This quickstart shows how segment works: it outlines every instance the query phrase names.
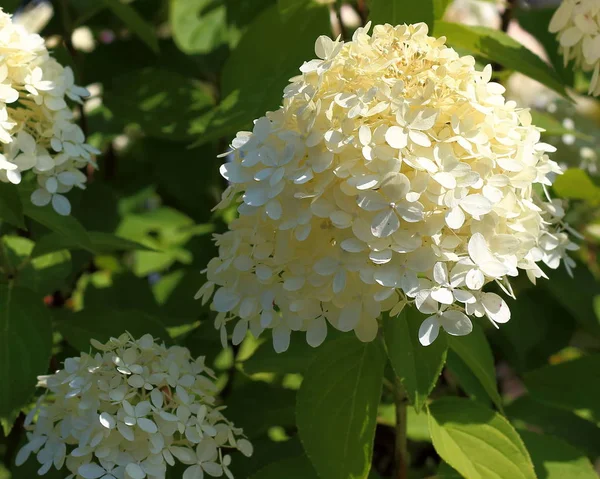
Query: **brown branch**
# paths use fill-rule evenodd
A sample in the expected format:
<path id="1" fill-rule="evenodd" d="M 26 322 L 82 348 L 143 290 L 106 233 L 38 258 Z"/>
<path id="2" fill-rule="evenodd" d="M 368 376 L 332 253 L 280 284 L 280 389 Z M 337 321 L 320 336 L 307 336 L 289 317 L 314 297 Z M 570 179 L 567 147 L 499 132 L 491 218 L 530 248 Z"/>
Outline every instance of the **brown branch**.
<path id="1" fill-rule="evenodd" d="M 517 4 L 517 0 L 506 0 L 506 4 L 505 9 L 501 16 L 501 31 L 506 33 L 512 20 L 514 16 L 514 11 Z"/>
<path id="2" fill-rule="evenodd" d="M 331 26 L 334 38 L 337 38 L 338 36 L 341 37 L 342 41 L 345 41 L 345 36 L 344 27 L 341 18 L 340 9 L 335 6 L 332 2 L 329 6 Z"/>
<path id="3" fill-rule="evenodd" d="M 514 14 L 517 4 L 517 0 L 506 0 L 505 8 L 501 16 L 501 23 L 500 30 L 505 33 L 507 33 L 511 22 L 513 20 Z M 492 63 L 492 67 L 495 72 L 501 72 L 505 70 L 504 66 L 494 62 Z"/>
<path id="4" fill-rule="evenodd" d="M 357 10 L 361 19 L 361 22 L 363 26 L 367 24 L 368 18 L 368 12 L 366 2 L 365 0 L 358 0 L 357 3 Z"/>

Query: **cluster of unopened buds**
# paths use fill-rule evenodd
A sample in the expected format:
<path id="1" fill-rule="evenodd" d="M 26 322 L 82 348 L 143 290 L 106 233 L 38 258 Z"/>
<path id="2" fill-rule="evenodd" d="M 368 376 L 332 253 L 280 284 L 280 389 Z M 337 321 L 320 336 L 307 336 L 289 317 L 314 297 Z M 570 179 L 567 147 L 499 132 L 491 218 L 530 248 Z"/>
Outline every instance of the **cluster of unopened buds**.
<path id="1" fill-rule="evenodd" d="M 148 334 L 135 341 L 128 333 L 112 339 L 105 344 L 92 340 L 92 344 L 99 352 L 94 355 L 85 354 L 65 360 L 64 369 L 40 379 L 41 385 L 47 388 L 47 393 L 40 398 L 37 405 L 26 418 L 27 442 L 17 455 L 16 464 L 21 465 L 34 453 L 41 466 L 37 474 L 44 475 L 53 467 L 70 471 L 69 479 L 164 479 L 168 468 L 179 462 L 187 466 L 182 479 L 201 479 L 205 473 L 213 477 L 234 477 L 228 467 L 232 459 L 227 450 L 238 450 L 248 457 L 253 453 L 251 444 L 223 414 L 224 407 L 217 405 L 214 373 L 205 366 L 203 357 L 193 360 L 188 349 L 179 346 L 165 347 Z"/>
<path id="2" fill-rule="evenodd" d="M 232 143 L 231 159 L 220 170 L 229 183 L 218 208 L 236 205 L 240 216 L 232 221 L 227 232 L 215 236 L 220 254 L 207 265 L 208 282 L 197 293 L 218 312 L 215 324 L 225 342 L 233 324 L 233 344 L 241 342 L 249 329 L 255 337 L 270 328 L 276 351 L 286 351 L 292 331 L 303 331 L 310 346 L 322 344 L 329 327 L 354 332 L 362 342 L 375 339 L 382 312 L 395 316 L 408 304 L 427 315 L 419 333 L 421 343 L 428 346 L 438 335 L 440 327 L 452 335 L 466 335 L 473 329 L 469 316 L 486 317 L 495 325 L 510 320 L 510 310 L 500 295 L 482 290 L 489 282 L 513 297 L 509 279 L 523 270 L 532 282 L 545 275 L 538 262 L 554 269 L 576 245 L 570 241 L 561 201 L 550 199 L 547 190 L 560 167 L 547 155 L 556 149 L 540 140 L 541 129 L 534 127 L 529 111 L 504 98 L 504 86 L 492 81 L 492 67 L 477 70 L 474 57 L 461 55 L 445 45 L 445 38 L 430 38 L 426 25 L 377 25 L 369 36 L 369 26 L 357 29 L 349 43 L 320 36 L 315 49 L 318 58 L 301 65 L 301 73 L 285 88 L 282 107 L 255 121 L 253 132 L 240 132 Z"/>
<path id="3" fill-rule="evenodd" d="M 71 212 L 71 205 L 65 194 L 74 187 L 84 188 L 87 178 L 79 169 L 87 165 L 95 166 L 92 155 L 99 153 L 96 149 L 86 143 L 84 133 L 74 121 L 74 116 L 66 100 L 82 103 L 82 97 L 88 96 L 87 89 L 74 85 L 74 75 L 70 67 L 63 67 L 50 55 L 41 36 L 28 32 L 21 26 L 13 23 L 11 16 L 0 9 L 0 181 L 20 184 L 24 172 L 31 171 L 37 176 L 37 188 L 31 193 L 31 200 L 35 205 L 43 206 L 51 203 L 58 214 L 67 215 Z"/>
<path id="4" fill-rule="evenodd" d="M 558 39 L 565 66 L 573 59 L 576 66 L 587 72 L 593 71 L 588 93 L 596 96 L 600 96 L 600 2 L 596 0 L 563 0 L 561 4 L 552 17 L 549 27 L 549 32 L 558 34 Z"/>

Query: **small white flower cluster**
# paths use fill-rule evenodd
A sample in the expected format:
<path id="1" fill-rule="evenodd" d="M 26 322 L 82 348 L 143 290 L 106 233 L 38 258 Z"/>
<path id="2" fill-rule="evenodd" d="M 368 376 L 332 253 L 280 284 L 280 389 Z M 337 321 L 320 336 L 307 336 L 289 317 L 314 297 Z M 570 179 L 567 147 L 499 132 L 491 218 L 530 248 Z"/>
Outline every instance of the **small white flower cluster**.
<path id="1" fill-rule="evenodd" d="M 558 34 L 558 39 L 565 66 L 571 60 L 575 60 L 575 65 L 586 71 L 594 71 L 588 93 L 595 96 L 600 96 L 600 0 L 564 0 L 554 14 L 549 25 L 549 32 Z"/>
<path id="2" fill-rule="evenodd" d="M 73 114 L 65 100 L 65 96 L 74 101 L 81 103 L 81 98 L 88 95 L 87 89 L 74 85 L 73 71 L 68 67 L 63 68 L 49 53 L 41 36 L 27 32 L 22 26 L 13 23 L 11 17 L 0 8 L 0 181 L 20 184 L 22 173 L 31 169 L 37 176 L 38 188 L 31 194 L 31 200 L 35 205 L 42 206 L 50 203 L 59 214 L 68 215 L 71 209 L 70 203 L 64 194 L 74 187 L 85 188 L 86 176 L 78 169 L 93 163 L 92 154 L 99 154 L 97 150 L 86 143 L 83 131 L 73 122 Z"/>
<path id="3" fill-rule="evenodd" d="M 193 361 L 187 348 L 175 346 L 167 348 L 156 343 L 152 336 L 146 335 L 136 340 L 125 334 L 104 344 L 92 340 L 92 345 L 102 353 L 66 359 L 63 369 L 53 375 L 40 378 L 49 393 L 40 398 L 37 406 L 26 418 L 28 443 L 19 451 L 16 461 L 17 465 L 23 464 L 33 452 L 40 464 L 39 475 L 47 473 L 53 465 L 58 469 L 65 467 L 71 472 L 67 479 L 164 479 L 168 466 L 175 465 L 176 459 L 187 466 L 182 479 L 201 479 L 205 473 L 214 477 L 234 478 L 228 467 L 232 459 L 222 451 L 236 448 L 248 457 L 253 453 L 250 441 L 238 437 L 243 433 L 222 415 L 224 407 L 215 405 L 214 373 L 205 366 L 203 356 Z M 32 420 L 37 414 L 37 422 L 31 427 Z"/>
<path id="4" fill-rule="evenodd" d="M 254 337 L 271 328 L 276 351 L 287 350 L 291 331 L 305 331 L 308 344 L 318 346 L 326 337 L 328 324 L 341 331 L 353 331 L 362 342 L 375 339 L 381 312 L 397 315 L 407 303 L 430 316 L 423 324 L 419 338 L 425 346 L 437 338 L 440 326 L 452 335 L 467 335 L 473 327 L 467 315 L 486 316 L 495 324 L 508 321 L 511 313 L 501 296 L 481 289 L 494 280 L 512 296 L 508 278 L 524 269 L 532 282 L 545 275 L 536 262 L 556 268 L 567 250 L 576 248 L 566 233 L 560 201 L 541 198 L 553 175 L 562 171 L 547 155 L 554 147 L 540 142 L 540 129 L 532 125 L 530 112 L 503 98 L 504 86 L 491 81 L 491 66 L 477 72 L 474 57 L 462 56 L 444 45 L 445 39 L 428 37 L 425 23 L 407 26 L 377 25 L 371 37 L 360 27 L 348 44 L 321 36 L 316 43 L 317 59 L 304 64 L 285 90 L 282 108 L 257 120 L 252 133 L 240 132 L 232 143 L 232 161 L 221 166 L 221 173 L 230 183 L 218 208 L 239 202 L 238 216 L 225 234 L 215 236 L 220 255 L 208 262 L 208 281 L 196 295 L 207 302 L 215 291 L 212 306 L 218 313 L 215 324 L 226 341 L 226 325 L 234 320 L 233 344 L 241 342 L 249 328 Z"/>

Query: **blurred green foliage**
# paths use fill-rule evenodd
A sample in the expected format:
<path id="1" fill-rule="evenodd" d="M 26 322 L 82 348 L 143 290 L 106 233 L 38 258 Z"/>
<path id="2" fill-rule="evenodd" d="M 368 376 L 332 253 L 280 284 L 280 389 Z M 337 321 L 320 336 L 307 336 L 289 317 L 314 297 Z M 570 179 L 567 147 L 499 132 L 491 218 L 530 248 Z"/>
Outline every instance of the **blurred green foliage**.
<path id="1" fill-rule="evenodd" d="M 442 339 L 426 350 L 415 341 L 419 320 L 403 312 L 404 322 L 384 323 L 385 343 L 362 344 L 347 335 L 331 334 L 318 352 L 296 337 L 285 355 L 276 355 L 269 342 L 249 338 L 240 348 L 223 350 L 212 311 L 192 298 L 203 281 L 202 269 L 216 251 L 210 235 L 224 230 L 236 211 L 211 212 L 226 184 L 218 173 L 219 155 L 237 131 L 250 129 L 253 119 L 279 106 L 282 89 L 304 61 L 312 58 L 315 38 L 332 34 L 329 14 L 343 3 L 311 0 L 56 0 L 53 16 L 40 34 L 59 39 L 54 55 L 74 67 L 78 84 L 91 85 L 92 97 L 80 113 L 80 122 L 91 142 L 101 150 L 98 171 L 88 171 L 89 187 L 85 192 L 72 192 L 73 214 L 67 218 L 31 205 L 27 199 L 33 185 L 0 185 L 0 416 L 4 432 L 0 434 L 0 478 L 31 479 L 37 468 L 31 459 L 22 468 L 14 468 L 15 452 L 24 439 L 21 411 L 28 411 L 41 391 L 35 391 L 36 376 L 57 370 L 66 357 L 89 350 L 89 338 L 103 340 L 127 330 L 136 336 L 148 332 L 170 344 L 183 344 L 217 370 L 229 417 L 246 430 L 256 449 L 253 458 L 234 457 L 232 468 L 236 478 L 269 479 L 391 478 L 394 434 L 394 381 L 401 381 L 406 391 L 411 477 L 435 477 L 572 479 L 595 477 L 591 463 L 600 457 L 600 260 L 600 180 L 594 168 L 579 169 L 578 147 L 598 151 L 598 103 L 590 100 L 597 119 L 579 119 L 570 100 L 559 100 L 559 112 L 534 111 L 534 122 L 545 128 L 545 140 L 559 147 L 556 160 L 571 167 L 554 185 L 554 193 L 571 201 L 568 221 L 583 237 L 573 280 L 563 270 L 555 271 L 534 290 L 522 277 L 513 284 L 519 300 L 511 302 L 512 320 L 497 331 L 478 327 L 470 337 Z M 502 66 L 501 80 L 518 71 L 565 95 L 565 87 L 585 91 L 588 79 L 563 66 L 554 37 L 546 29 L 553 10 L 516 9 L 512 16 L 544 47 L 549 64 L 501 31 L 440 21 L 451 0 L 347 2 L 365 20 L 393 23 L 423 21 L 460 51 Z M 94 39 L 93 49 L 78 49 L 69 41 L 74 28 L 88 27 Z M 575 131 L 562 121 L 565 116 L 577 118 Z M 344 25 L 342 35 L 348 39 L 357 25 Z M 11 0 L 1 5 L 10 12 L 19 2 Z M 64 477 L 54 470 L 45 477 Z"/>

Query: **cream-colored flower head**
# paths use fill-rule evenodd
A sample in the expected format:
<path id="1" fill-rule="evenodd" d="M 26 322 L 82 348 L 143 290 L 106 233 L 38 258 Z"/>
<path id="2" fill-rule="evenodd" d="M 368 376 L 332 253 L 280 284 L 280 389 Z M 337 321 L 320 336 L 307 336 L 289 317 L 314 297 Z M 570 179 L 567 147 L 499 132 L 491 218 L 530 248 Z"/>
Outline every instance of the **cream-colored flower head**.
<path id="1" fill-rule="evenodd" d="M 26 419 L 28 442 L 17 455 L 16 464 L 21 465 L 33 452 L 41 466 L 37 474 L 43 475 L 53 466 L 61 470 L 64 466 L 70 473 L 67 479 L 164 479 L 168 467 L 180 462 L 187 466 L 182 479 L 202 478 L 204 473 L 214 477 L 234 477 L 228 467 L 232 459 L 226 451 L 236 449 L 248 456 L 252 454 L 252 447 L 249 441 L 240 436 L 243 432 L 226 419 L 222 412 L 224 407 L 216 405 L 214 373 L 205 366 L 203 356 L 194 361 L 185 347 L 159 345 L 149 334 L 137 340 L 125 334 L 104 344 L 93 340 L 92 345 L 101 352 L 94 355 L 83 354 L 65 361 L 64 369 L 39 380 L 49 390 Z M 37 417 L 35 425 L 31 425 L 33 417 Z"/>
<path id="2" fill-rule="evenodd" d="M 48 53 L 43 38 L 36 34 L 29 33 L 21 26 L 13 23 L 11 17 L 0 8 L 0 181 L 20 184 L 22 173 L 31 169 L 37 176 L 38 188 L 31 194 L 31 201 L 40 207 L 50 203 L 59 214 L 68 215 L 72 207 L 64 194 L 74 187 L 85 188 L 86 176 L 78 169 L 94 161 L 91 155 L 99 153 L 96 149 L 87 144 L 82 130 L 75 124 L 72 113 L 65 98 L 81 103 L 81 98 L 88 95 L 87 90 L 74 85 L 73 71 L 68 67 L 64 68 Z"/>
<path id="3" fill-rule="evenodd" d="M 523 269 L 532 281 L 545 276 L 537 261 L 556 269 L 566 250 L 574 248 L 563 228 L 561 203 L 543 199 L 553 175 L 561 173 L 559 166 L 546 155 L 555 148 L 540 141 L 540 130 L 532 125 L 530 113 L 503 97 L 504 87 L 491 81 L 491 66 L 477 72 L 474 57 L 460 56 L 440 39 L 429 37 L 426 25 L 376 26 L 371 37 L 362 27 L 347 44 L 321 36 L 316 43 L 317 59 L 304 64 L 285 90 L 282 108 L 255 121 L 253 133 L 240 132 L 232 143 L 231 160 L 220 169 L 229 183 L 219 208 L 238 203 L 238 216 L 225 234 L 215 236 L 220 254 L 207 265 L 208 281 L 197 294 L 207 302 L 216 286 L 212 307 L 219 312 L 215 323 L 226 339 L 226 328 L 233 322 L 233 343 L 241 342 L 248 329 L 256 336 L 271 328 L 276 351 L 287 349 L 291 331 L 305 331 L 308 344 L 317 347 L 325 338 L 328 327 L 354 332 L 362 342 L 375 339 L 382 311 L 395 316 L 407 303 L 430 315 L 419 332 L 422 344 L 431 344 L 441 326 L 451 335 L 469 334 L 473 325 L 467 315 L 486 316 L 495 324 L 508 321 L 511 313 L 500 295 L 481 291 L 487 283 L 496 282 L 511 295 L 508 279 Z"/>
<path id="4" fill-rule="evenodd" d="M 585 71 L 593 71 L 592 78 L 589 89 L 589 94 L 600 96 L 600 0 L 563 0 L 561 4 L 552 17 L 549 27 L 550 33 L 558 33 L 558 39 L 565 66 L 573 59 L 576 66 L 581 68 Z"/>

